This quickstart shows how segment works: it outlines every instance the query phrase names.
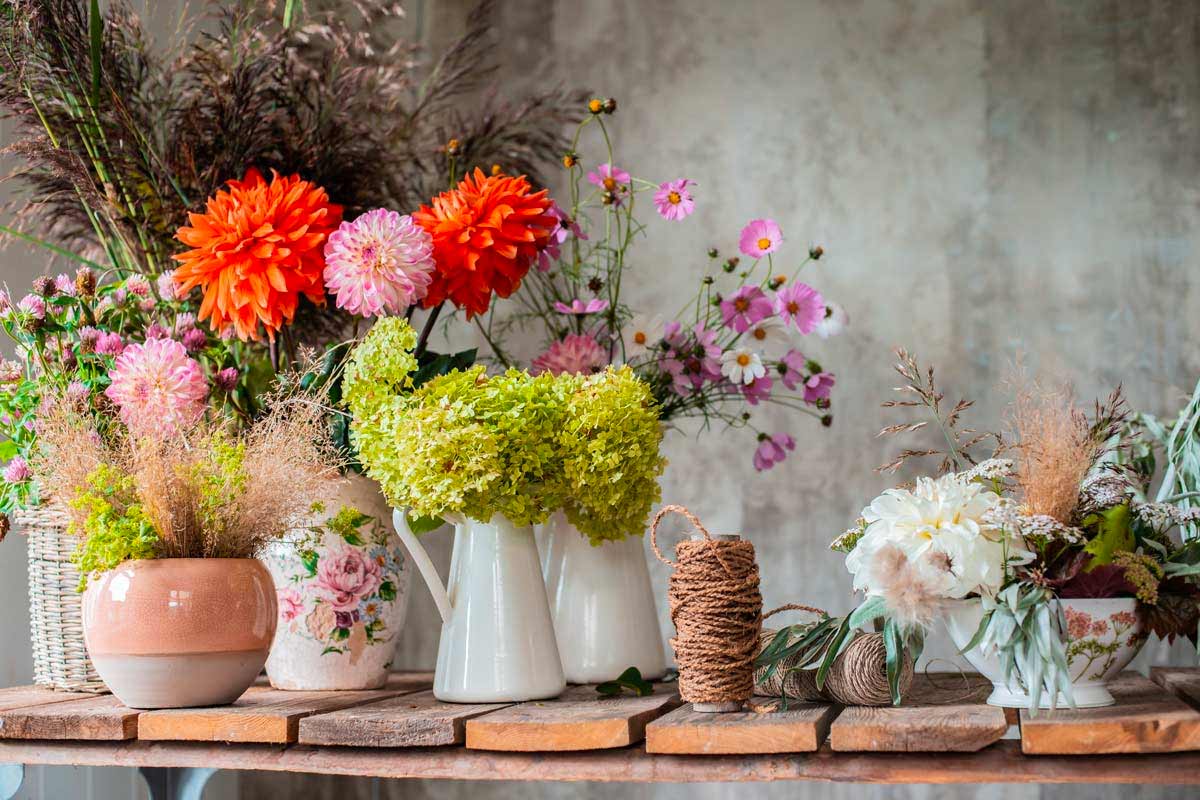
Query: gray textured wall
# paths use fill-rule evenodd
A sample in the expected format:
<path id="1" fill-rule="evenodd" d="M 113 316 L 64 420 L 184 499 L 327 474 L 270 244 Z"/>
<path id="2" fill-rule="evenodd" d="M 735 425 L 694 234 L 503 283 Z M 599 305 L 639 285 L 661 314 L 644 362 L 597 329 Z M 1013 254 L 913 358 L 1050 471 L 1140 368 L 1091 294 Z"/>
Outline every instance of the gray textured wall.
<path id="1" fill-rule="evenodd" d="M 1072 380 L 1085 399 L 1122 381 L 1136 406 L 1159 413 L 1174 409 L 1200 370 L 1198 152 L 1200 129 L 1200 9 L 1193 0 L 1013 2 L 841 0 L 588 0 L 505 0 L 498 46 L 511 92 L 549 82 L 586 85 L 618 98 L 618 163 L 647 178 L 692 177 L 697 183 L 698 213 L 684 225 L 651 224 L 652 238 L 638 244 L 631 295 L 648 311 L 666 293 L 668 314 L 695 284 L 710 245 L 732 252 L 741 223 L 754 216 L 775 216 L 789 240 L 785 252 L 798 259 L 809 243 L 822 243 L 828 254 L 810 278 L 852 314 L 852 331 L 812 352 L 838 375 L 835 427 L 827 431 L 778 410 L 762 412 L 772 430 L 790 426 L 800 442 L 796 457 L 760 476 L 750 468 L 751 441 L 742 435 L 671 436 L 664 499 L 689 505 L 716 529 L 741 531 L 759 546 L 766 604 L 808 601 L 842 612 L 852 603 L 843 566 L 825 546 L 889 480 L 871 472 L 895 446 L 873 437 L 891 418 L 877 407 L 892 384 L 889 349 L 903 343 L 937 365 L 946 388 L 978 399 L 980 423 L 991 424 L 1004 403 L 992 390 L 1012 357 Z M 735 797 L 1118 797 L 1117 791 L 1092 788 L 855 788 L 843 786 L 661 787 L 394 782 L 248 774 L 241 779 L 242 797 L 376 797 Z M 401 648 L 400 666 L 429 667 L 436 649 L 435 610 L 418 586 Z M 468 2 L 431 0 L 422 10 L 428 38 L 435 44 L 454 34 Z M 1125 788 L 1120 797 L 1175 797 L 1181 793 Z M 934 642 L 933 655 L 948 658 L 950 647 Z M 0 569 L 14 573 L 11 550 Z M 666 573 L 654 570 L 661 591 Z"/>

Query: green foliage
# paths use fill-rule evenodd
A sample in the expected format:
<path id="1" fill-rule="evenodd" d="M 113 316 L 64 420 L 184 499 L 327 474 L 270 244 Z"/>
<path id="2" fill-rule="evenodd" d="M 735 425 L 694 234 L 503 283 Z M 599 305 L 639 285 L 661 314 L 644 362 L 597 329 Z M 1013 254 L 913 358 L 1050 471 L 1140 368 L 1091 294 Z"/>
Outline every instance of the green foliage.
<path id="1" fill-rule="evenodd" d="M 1136 545 L 1132 528 L 1130 507 L 1127 502 L 1086 516 L 1081 525 L 1089 534 L 1089 540 L 1083 550 L 1093 556 L 1085 569 L 1089 571 L 1098 566 L 1110 564 L 1116 553 L 1132 551 Z"/>
<path id="2" fill-rule="evenodd" d="M 631 666 L 625 670 L 614 680 L 601 683 L 596 686 L 596 691 L 600 694 L 606 696 L 617 696 L 628 690 L 637 696 L 651 696 L 654 692 L 653 684 L 645 680 L 637 667 Z"/>
<path id="3" fill-rule="evenodd" d="M 125 561 L 154 558 L 159 538 L 138 499 L 133 479 L 110 466 L 101 464 L 89 476 L 87 489 L 76 495 L 70 502 L 71 508 L 87 512 L 82 531 L 72 531 L 85 537 L 73 558 L 82 575 L 79 590 L 84 590 L 89 575 L 115 568 Z"/>
<path id="4" fill-rule="evenodd" d="M 360 533 L 361 528 L 374 520 L 371 516 L 364 514 L 351 506 L 343 506 L 335 515 L 326 522 L 328 529 L 342 537 L 346 543 L 355 546 L 362 546 L 365 542 Z"/>
<path id="5" fill-rule="evenodd" d="M 197 495 L 196 506 L 200 529 L 212 531 L 224 530 L 228 523 L 224 518 L 230 508 L 232 499 L 241 496 L 246 490 L 250 477 L 245 468 L 245 444 L 215 434 L 210 445 L 202 451 L 207 457 L 191 465 L 189 480 Z"/>

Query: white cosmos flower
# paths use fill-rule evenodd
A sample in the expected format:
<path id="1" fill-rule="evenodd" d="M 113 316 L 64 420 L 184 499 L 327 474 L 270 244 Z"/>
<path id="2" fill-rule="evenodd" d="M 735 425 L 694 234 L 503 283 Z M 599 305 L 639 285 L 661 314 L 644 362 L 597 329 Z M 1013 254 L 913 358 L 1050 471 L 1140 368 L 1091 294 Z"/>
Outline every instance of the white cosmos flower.
<path id="1" fill-rule="evenodd" d="M 826 316 L 816 324 L 814 331 L 820 338 L 825 339 L 838 335 L 844 331 L 849 323 L 849 317 L 847 312 L 840 304 L 830 301 L 826 301 Z"/>
<path id="2" fill-rule="evenodd" d="M 655 315 L 638 314 L 630 322 L 623 326 L 622 333 L 625 355 L 627 360 L 632 360 L 645 354 L 655 349 L 663 339 L 665 331 L 665 324 L 661 316 Z"/>
<path id="3" fill-rule="evenodd" d="M 986 522 L 985 514 L 1002 500 L 998 495 L 980 484 L 952 474 L 938 479 L 920 478 L 913 489 L 888 489 L 862 512 L 868 527 L 847 560 L 847 568 L 854 576 L 854 589 L 885 597 L 894 591 L 911 590 L 911 582 L 919 581 L 921 590 L 941 598 L 963 598 L 974 593 L 993 595 L 1004 583 L 1006 558 L 1010 564 L 1027 563 L 1034 555 L 1024 550 L 1023 542 Z M 903 554 L 910 587 L 899 587 L 878 569 L 877 558 L 883 563 L 894 562 L 896 549 Z"/>
<path id="4" fill-rule="evenodd" d="M 757 379 L 765 375 L 765 368 L 758 353 L 744 347 L 739 347 L 722 352 L 721 358 L 721 368 L 722 374 L 735 384 L 751 384 Z"/>
<path id="5" fill-rule="evenodd" d="M 772 316 L 763 319 L 746 330 L 743 339 L 753 348 L 770 356 L 780 354 L 791 346 L 791 341 L 787 327 L 779 317 Z"/>

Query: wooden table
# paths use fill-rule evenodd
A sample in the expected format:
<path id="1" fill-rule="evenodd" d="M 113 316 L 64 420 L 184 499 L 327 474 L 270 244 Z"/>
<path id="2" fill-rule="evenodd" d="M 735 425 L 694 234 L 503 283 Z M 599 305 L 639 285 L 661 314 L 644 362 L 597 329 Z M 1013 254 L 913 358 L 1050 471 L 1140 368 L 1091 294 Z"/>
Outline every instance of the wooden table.
<path id="1" fill-rule="evenodd" d="M 518 704 L 458 705 L 439 703 L 428 690 L 429 674 L 397 674 L 384 689 L 366 692 L 280 692 L 258 684 L 229 707 L 138 712 L 124 707 L 111 696 L 81 696 L 28 688 L 0 689 L 0 800 L 10 799 L 19 787 L 24 765 L 126 766 L 141 770 L 155 799 L 197 800 L 208 777 L 217 769 L 283 771 L 391 778 L 627 782 L 739 782 L 793 780 L 886 783 L 1095 783 L 1200 784 L 1200 670 L 1156 670 L 1153 682 L 1129 672 L 1114 686 L 1117 707 L 1040 713 L 1035 717 L 985 706 L 987 686 L 976 677 L 920 675 L 903 707 L 871 709 L 793 703 L 787 710 L 703 716 L 679 701 L 671 684 L 660 684 L 649 698 L 600 699 L 590 687 L 574 687 L 558 700 Z"/>

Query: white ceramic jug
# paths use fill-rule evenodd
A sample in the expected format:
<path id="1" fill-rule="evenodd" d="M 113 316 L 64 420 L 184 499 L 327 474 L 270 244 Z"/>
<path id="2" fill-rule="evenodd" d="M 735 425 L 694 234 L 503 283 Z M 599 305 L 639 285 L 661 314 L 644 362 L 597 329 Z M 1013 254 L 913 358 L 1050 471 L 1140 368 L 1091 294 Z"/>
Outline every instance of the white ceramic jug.
<path id="1" fill-rule="evenodd" d="M 566 686 L 547 600 L 532 528 L 516 526 L 499 514 L 487 522 L 457 518 L 448 585 L 444 587 L 429 556 L 409 528 L 403 511 L 393 512 L 394 526 L 428 585 L 443 620 L 433 690 L 439 701 L 468 703 L 524 701 L 557 697 Z"/>
<path id="2" fill-rule="evenodd" d="M 595 547 L 558 511 L 543 527 L 543 562 L 547 593 L 566 679 L 572 684 L 598 683 L 614 679 L 630 666 L 636 666 L 645 679 L 654 680 L 665 675 L 667 664 L 644 550 L 643 537 L 631 536 Z"/>

